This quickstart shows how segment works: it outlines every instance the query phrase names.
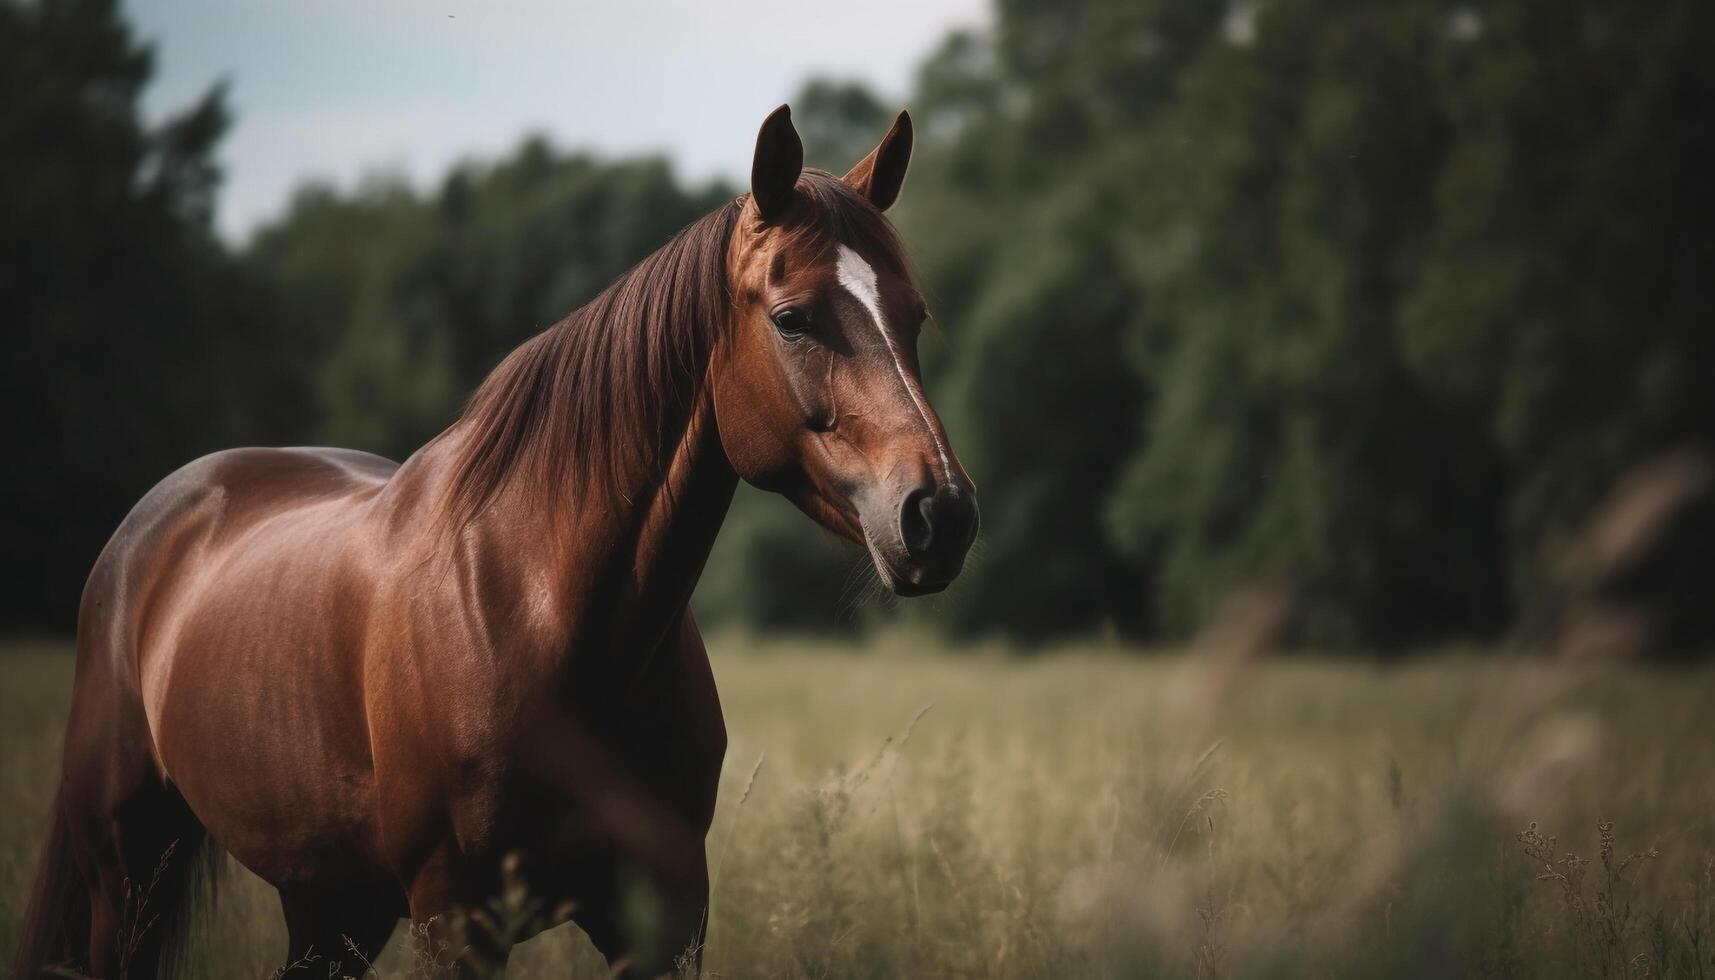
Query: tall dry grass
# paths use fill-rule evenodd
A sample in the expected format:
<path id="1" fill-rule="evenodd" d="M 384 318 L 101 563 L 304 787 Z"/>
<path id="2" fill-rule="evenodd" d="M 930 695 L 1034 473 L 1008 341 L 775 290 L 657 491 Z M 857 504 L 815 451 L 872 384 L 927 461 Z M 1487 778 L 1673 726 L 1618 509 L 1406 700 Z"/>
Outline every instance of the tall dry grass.
<path id="1" fill-rule="evenodd" d="M 1104 643 L 1066 645 L 1026 657 L 1001 646 L 949 651 L 913 634 L 883 635 L 864 645 L 723 636 L 711 643 L 732 740 L 709 854 L 717 864 L 705 970 L 720 977 L 1715 977 L 1715 755 L 1711 751 L 1715 669 L 1662 670 L 1601 660 L 1567 663 L 1448 650 L 1388 668 L 1357 659 L 1265 658 L 1267 641 L 1241 625 L 1212 632 L 1195 652 L 1144 656 Z M 0 813 L 0 955 L 9 955 L 51 786 L 70 670 L 64 648 L 38 643 L 0 653 Z M 234 869 L 218 910 L 199 935 L 197 975 L 266 977 L 276 968 L 285 937 L 270 890 Z M 519 948 L 511 976 L 603 976 L 603 964 L 575 931 L 565 926 Z M 371 975 L 422 975 L 403 929 Z M 1243 613 L 1267 624 L 1271 598 L 1260 594 Z"/>

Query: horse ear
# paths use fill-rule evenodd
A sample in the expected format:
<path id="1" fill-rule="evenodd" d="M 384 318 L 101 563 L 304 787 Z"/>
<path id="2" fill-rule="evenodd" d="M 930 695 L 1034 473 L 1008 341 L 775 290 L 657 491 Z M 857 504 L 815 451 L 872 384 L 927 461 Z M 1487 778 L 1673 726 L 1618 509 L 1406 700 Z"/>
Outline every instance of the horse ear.
<path id="1" fill-rule="evenodd" d="M 791 201 L 795 185 L 803 167 L 803 148 L 800 138 L 791 122 L 789 106 L 782 104 L 764 120 L 758 135 L 751 177 L 751 192 L 758 211 L 764 222 L 779 218 Z"/>
<path id="2" fill-rule="evenodd" d="M 911 155 L 913 142 L 913 126 L 908 111 L 901 110 L 892 127 L 876 148 L 844 176 L 843 181 L 866 198 L 879 210 L 885 211 L 896 201 L 903 183 Z"/>

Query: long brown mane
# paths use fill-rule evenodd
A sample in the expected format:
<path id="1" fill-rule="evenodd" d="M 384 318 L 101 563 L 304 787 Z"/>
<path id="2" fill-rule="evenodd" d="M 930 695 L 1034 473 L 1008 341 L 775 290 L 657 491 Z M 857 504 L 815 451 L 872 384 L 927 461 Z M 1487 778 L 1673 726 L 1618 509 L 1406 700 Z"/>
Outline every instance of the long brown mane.
<path id="1" fill-rule="evenodd" d="M 537 501 L 557 493 L 620 492 L 627 477 L 658 472 L 671 450 L 666 427 L 685 417 L 698 395 L 709 354 L 729 320 L 731 300 L 725 253 L 747 198 L 739 197 L 690 225 L 587 304 L 517 348 L 497 366 L 473 394 L 460 420 L 464 433 L 448 496 L 448 516 L 457 528 L 479 513 L 504 487 L 513 486 Z M 838 178 L 823 171 L 805 170 L 798 183 L 802 201 L 789 221 L 799 245 L 863 244 L 903 271 L 904 252 L 888 219 Z"/>
<path id="2" fill-rule="evenodd" d="M 471 396 L 460 422 L 465 431 L 449 493 L 449 514 L 456 528 L 478 513 L 507 483 L 518 483 L 532 496 L 594 488 L 615 488 L 628 471 L 661 465 L 660 432 L 670 419 L 683 414 L 697 394 L 699 371 L 727 317 L 730 301 L 724 254 L 741 209 L 735 200 L 688 226 L 587 304 L 512 351 Z"/>

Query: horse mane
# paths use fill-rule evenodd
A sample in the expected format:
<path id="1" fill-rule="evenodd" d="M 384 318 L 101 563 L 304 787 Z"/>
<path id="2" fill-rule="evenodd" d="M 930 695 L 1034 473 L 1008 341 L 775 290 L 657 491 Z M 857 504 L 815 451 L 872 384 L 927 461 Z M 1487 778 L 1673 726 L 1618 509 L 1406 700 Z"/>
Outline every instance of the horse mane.
<path id="1" fill-rule="evenodd" d="M 728 247 L 747 198 L 740 196 L 681 230 L 669 242 L 634 266 L 594 299 L 518 347 L 493 370 L 472 395 L 459 421 L 465 435 L 457 446 L 446 511 L 456 528 L 474 518 L 506 486 L 520 485 L 531 500 L 544 503 L 567 491 L 622 493 L 625 481 L 636 473 L 663 473 L 673 449 L 667 427 L 687 417 L 699 396 L 710 352 L 731 319 L 732 299 L 726 260 Z M 823 171 L 805 170 L 798 181 L 799 205 L 784 217 L 791 246 L 823 247 L 840 241 L 865 243 L 904 269 L 903 251 L 887 219 L 838 178 Z"/>

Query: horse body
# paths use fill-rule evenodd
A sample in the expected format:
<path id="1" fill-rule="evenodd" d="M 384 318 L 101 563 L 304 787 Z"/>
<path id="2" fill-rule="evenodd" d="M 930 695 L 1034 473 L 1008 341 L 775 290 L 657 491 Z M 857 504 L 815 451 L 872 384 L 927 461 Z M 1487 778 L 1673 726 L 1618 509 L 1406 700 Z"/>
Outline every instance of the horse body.
<path id="1" fill-rule="evenodd" d="M 917 384 L 913 338 L 888 321 L 923 313 L 879 210 L 896 196 L 910 145 L 908 118 L 845 179 L 800 173 L 802 152 L 783 109 L 763 126 L 752 193 L 692 226 L 586 307 L 518 349 L 481 386 L 461 420 L 403 463 L 339 449 L 244 449 L 215 454 L 180 469 L 143 497 L 95 564 L 80 609 L 77 670 L 57 810 L 17 960 L 20 973 L 71 961 L 99 976 L 149 977 L 171 961 L 203 845 L 224 850 L 278 889 L 291 938 L 288 961 L 320 974 L 349 951 L 373 959 L 403 914 L 428 925 L 455 969 L 479 974 L 502 968 L 510 946 L 552 917 L 482 928 L 481 913 L 514 874 L 544 910 L 564 906 L 611 962 L 652 974 L 698 958 L 709 896 L 704 847 L 727 741 L 711 669 L 687 604 L 740 477 L 783 493 L 829 529 L 867 547 L 883 579 L 903 595 L 937 591 L 957 573 L 976 526 L 973 494 Z M 655 900 L 653 936 L 622 920 L 622 890 L 639 888 Z"/>
<path id="2" fill-rule="evenodd" d="M 221 847 L 283 893 L 304 892 L 309 906 L 337 897 L 428 919 L 489 890 L 492 880 L 462 881 L 449 870 L 475 856 L 522 855 L 537 898 L 595 909 L 606 899 L 613 855 L 589 862 L 639 814 L 589 812 L 587 794 L 565 791 L 567 766 L 573 783 L 601 781 L 600 769 L 674 773 L 636 790 L 645 818 L 680 838 L 632 843 L 669 852 L 663 864 L 689 865 L 674 852 L 702 846 L 726 741 L 706 656 L 684 604 L 701 559 L 639 568 L 635 547 L 695 557 L 695 548 L 660 549 L 661 538 L 697 532 L 665 521 L 599 521 L 643 532 L 556 536 L 490 518 L 464 530 L 456 548 L 445 548 L 425 507 L 445 478 L 442 445 L 459 437 L 456 429 L 402 466 L 343 450 L 237 450 L 209 456 L 177 472 L 151 492 L 121 527 L 90 578 L 75 700 L 107 706 L 118 695 L 140 701 L 143 730 L 112 728 L 68 748 L 66 771 L 104 787 L 171 786 Z M 604 588 L 591 580 L 629 565 L 642 588 Z M 704 558 L 721 516 L 708 507 L 680 517 L 701 517 Z M 700 910 L 697 875 L 663 886 Z M 294 953 L 342 940 L 311 929 L 293 939 Z M 543 758 L 543 733 L 560 733 L 570 759 Z M 605 939 L 618 925 L 590 919 L 585 930 Z M 124 799 L 92 801 L 91 812 L 114 812 Z M 121 752 L 117 740 L 152 748 L 146 755 Z M 209 746 L 242 747 L 239 767 L 230 752 L 210 753 Z M 143 854 L 169 832 L 151 827 Z M 618 600 L 593 610 L 587 599 L 605 594 Z M 646 610 L 637 601 L 644 595 L 667 597 Z"/>
<path id="3" fill-rule="evenodd" d="M 360 546 L 393 464 L 322 450 L 261 450 L 222 452 L 192 464 L 161 483 L 121 527 L 92 577 L 84 605 L 114 610 L 114 618 L 79 631 L 80 658 L 77 686 L 99 688 L 90 698 L 105 698 L 108 685 L 135 687 L 148 727 L 140 742 L 152 747 L 150 776 L 174 785 L 207 829 L 243 864 L 277 886 L 305 876 L 314 855 L 375 858 L 380 852 L 374 809 L 373 761 L 364 701 L 366 648 L 360 631 L 376 598 L 357 584 L 388 581 L 363 566 L 377 559 Z M 210 745 L 242 746 L 244 767 L 211 766 Z M 86 765 L 97 768 L 107 747 L 94 747 Z"/>

